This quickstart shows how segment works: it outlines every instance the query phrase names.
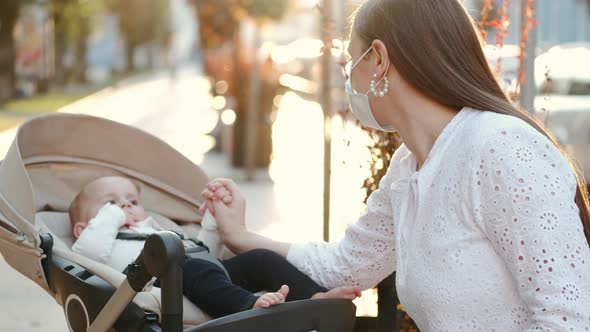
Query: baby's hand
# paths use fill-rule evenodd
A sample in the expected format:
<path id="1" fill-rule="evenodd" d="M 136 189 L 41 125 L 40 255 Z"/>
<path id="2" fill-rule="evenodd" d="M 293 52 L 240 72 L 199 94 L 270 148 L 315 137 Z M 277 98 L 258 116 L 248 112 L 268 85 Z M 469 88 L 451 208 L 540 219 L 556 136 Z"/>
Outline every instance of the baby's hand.
<path id="1" fill-rule="evenodd" d="M 100 218 L 107 218 L 117 220 L 120 227 L 124 227 L 126 223 L 126 215 L 124 211 L 118 206 L 110 203 L 106 203 L 99 211 L 93 219 Z"/>

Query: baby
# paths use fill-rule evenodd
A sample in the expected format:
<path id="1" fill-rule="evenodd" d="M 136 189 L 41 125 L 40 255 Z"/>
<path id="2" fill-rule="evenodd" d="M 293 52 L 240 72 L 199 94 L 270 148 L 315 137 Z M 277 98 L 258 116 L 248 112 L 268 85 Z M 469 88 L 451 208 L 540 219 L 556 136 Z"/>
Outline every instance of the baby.
<path id="1" fill-rule="evenodd" d="M 183 267 L 183 292 L 185 296 L 212 317 L 219 317 L 253 308 L 268 307 L 288 301 L 312 298 L 338 298 L 355 299 L 360 293 L 359 288 L 349 287 L 338 288 L 330 291 L 320 286 L 292 265 L 283 257 L 271 251 L 257 249 L 220 262 L 228 272 L 229 278 L 221 267 L 210 261 L 194 258 L 186 258 Z M 137 257 L 143 248 L 144 241 L 126 240 L 117 240 L 117 233 L 124 232 L 150 234 L 161 230 L 155 221 L 147 215 L 140 202 L 139 188 L 130 180 L 126 178 L 113 176 L 100 178 L 88 184 L 74 199 L 69 210 L 73 234 L 77 240 L 72 248 L 73 251 L 122 271 Z M 265 294 L 259 297 L 252 294 L 266 289 L 278 289 L 278 291 Z"/>

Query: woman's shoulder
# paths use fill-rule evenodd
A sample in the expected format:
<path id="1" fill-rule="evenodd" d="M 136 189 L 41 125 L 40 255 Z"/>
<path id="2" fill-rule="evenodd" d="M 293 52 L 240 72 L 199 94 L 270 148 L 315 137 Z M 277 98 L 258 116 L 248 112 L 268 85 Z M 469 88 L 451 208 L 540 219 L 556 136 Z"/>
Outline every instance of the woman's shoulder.
<path id="1" fill-rule="evenodd" d="M 514 172 L 531 172 L 535 170 L 548 170 L 563 174 L 567 174 L 573 182 L 571 169 L 567 158 L 560 150 L 547 136 L 525 121 L 517 117 L 490 112 L 481 112 L 473 117 L 471 131 L 468 136 L 461 139 L 472 142 L 472 159 L 481 167 L 486 163 L 497 168 L 508 167 Z"/>
<path id="2" fill-rule="evenodd" d="M 509 148 L 516 146 L 523 146 L 541 144 L 552 144 L 547 137 L 527 122 L 515 116 L 486 111 L 471 111 L 473 114 L 469 117 L 468 122 L 461 141 L 469 143 L 475 152 L 490 148 L 490 145 L 498 145 L 498 149 Z"/>

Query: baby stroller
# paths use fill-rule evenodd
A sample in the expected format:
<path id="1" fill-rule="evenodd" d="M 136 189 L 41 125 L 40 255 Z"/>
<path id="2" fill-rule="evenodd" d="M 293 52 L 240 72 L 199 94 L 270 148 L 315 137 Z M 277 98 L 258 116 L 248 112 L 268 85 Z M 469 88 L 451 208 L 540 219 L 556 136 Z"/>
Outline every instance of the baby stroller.
<path id="1" fill-rule="evenodd" d="M 209 219 L 199 214 L 200 193 L 209 180 L 203 171 L 163 141 L 140 130 L 101 118 L 70 114 L 53 114 L 32 119 L 21 126 L 5 158 L 0 165 L 0 251 L 8 264 L 36 283 L 56 299 L 63 308 L 70 331 L 240 331 L 313 331 L 328 332 L 352 331 L 355 318 L 355 306 L 348 300 L 309 300 L 290 302 L 267 309 L 254 309 L 213 320 L 183 297 L 178 277 L 180 258 L 184 257 L 184 248 L 178 234 L 195 238 Z M 132 178 L 140 184 L 143 204 L 161 226 L 174 232 L 162 232 L 151 236 L 146 242 L 143 252 L 126 275 L 107 266 L 73 253 L 70 249 L 73 243 L 67 211 L 70 202 L 83 185 L 96 178 L 104 175 L 121 175 Z M 207 243 L 214 253 L 221 255 L 219 237 L 212 236 Z M 144 287 L 153 276 L 161 278 L 161 288 Z"/>

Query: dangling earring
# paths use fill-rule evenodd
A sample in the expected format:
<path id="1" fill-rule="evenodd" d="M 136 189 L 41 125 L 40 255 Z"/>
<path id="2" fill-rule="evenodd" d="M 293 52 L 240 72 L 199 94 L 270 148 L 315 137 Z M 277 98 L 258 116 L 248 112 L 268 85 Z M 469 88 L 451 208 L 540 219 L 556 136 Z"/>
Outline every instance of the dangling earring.
<path id="1" fill-rule="evenodd" d="M 376 87 L 378 83 L 376 81 L 377 77 L 377 73 L 373 75 L 373 80 L 371 80 L 370 85 L 370 90 L 373 95 L 383 98 L 387 93 L 389 89 L 389 82 L 387 76 L 384 76 L 382 80 L 384 85 L 382 90 L 377 92 Z M 379 83 L 381 82 L 380 80 Z"/>

